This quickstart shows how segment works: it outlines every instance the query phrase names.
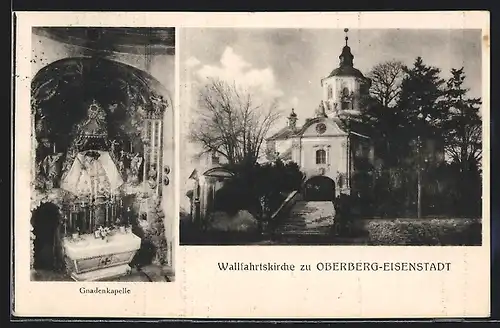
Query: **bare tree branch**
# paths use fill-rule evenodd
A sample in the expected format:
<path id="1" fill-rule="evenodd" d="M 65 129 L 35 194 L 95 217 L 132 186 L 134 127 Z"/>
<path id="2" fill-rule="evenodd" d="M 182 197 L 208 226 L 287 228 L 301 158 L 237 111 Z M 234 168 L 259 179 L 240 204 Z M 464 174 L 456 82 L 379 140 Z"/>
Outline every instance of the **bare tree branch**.
<path id="1" fill-rule="evenodd" d="M 265 101 L 261 104 L 257 103 L 255 95 L 251 92 L 242 88 L 235 83 L 230 84 L 220 80 L 211 80 L 199 90 L 199 105 L 196 118 L 192 125 L 190 136 L 191 140 L 199 143 L 205 151 L 216 152 L 222 155 L 233 165 L 245 161 L 253 165 L 261 155 L 263 142 L 267 134 L 276 121 L 280 118 L 276 101 Z"/>
<path id="2" fill-rule="evenodd" d="M 371 95 L 385 107 L 389 107 L 394 105 L 398 98 L 402 79 L 404 74 L 403 69 L 403 62 L 392 60 L 377 65 L 369 72 L 368 77 L 371 79 L 372 83 L 370 90 Z"/>

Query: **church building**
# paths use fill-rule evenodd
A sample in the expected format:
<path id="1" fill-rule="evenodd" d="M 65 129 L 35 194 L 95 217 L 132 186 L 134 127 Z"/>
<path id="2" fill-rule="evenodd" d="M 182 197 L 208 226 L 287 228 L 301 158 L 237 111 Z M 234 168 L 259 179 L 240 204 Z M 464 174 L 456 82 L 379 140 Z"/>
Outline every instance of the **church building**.
<path id="1" fill-rule="evenodd" d="M 348 38 L 346 34 L 345 44 L 339 57 L 339 66 L 331 71 L 327 76 L 321 79 L 322 98 L 313 118 L 307 118 L 303 126 L 297 126 L 298 115 L 293 108 L 288 118 L 288 124 L 276 133 L 267 139 L 267 152 L 274 158 L 278 157 L 285 161 L 292 161 L 297 163 L 306 176 L 303 195 L 306 200 L 331 200 L 342 193 L 349 194 L 356 191 L 356 186 L 353 182 L 353 176 L 356 171 L 366 168 L 365 163 L 373 163 L 374 157 L 374 151 L 370 138 L 356 130 L 355 121 L 363 112 L 362 97 L 368 93 L 371 81 L 354 67 L 354 57 L 348 44 Z"/>

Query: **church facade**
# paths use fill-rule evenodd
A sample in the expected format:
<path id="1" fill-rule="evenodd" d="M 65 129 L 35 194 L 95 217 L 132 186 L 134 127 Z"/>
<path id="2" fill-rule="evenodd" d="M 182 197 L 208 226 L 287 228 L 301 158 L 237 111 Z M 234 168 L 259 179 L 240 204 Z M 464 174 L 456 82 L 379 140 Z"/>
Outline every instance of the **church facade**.
<path id="1" fill-rule="evenodd" d="M 354 67 L 353 61 L 354 57 L 348 44 L 348 36 L 339 58 L 339 66 L 321 80 L 322 98 L 314 117 L 308 118 L 302 126 L 297 126 L 298 115 L 293 108 L 288 118 L 288 124 L 276 133 L 267 139 L 267 153 L 274 158 L 278 157 L 285 161 L 292 161 L 297 163 L 306 176 L 303 193 L 305 198 L 311 200 L 331 200 L 342 193 L 349 194 L 356 191 L 356 186 L 353 182 L 354 173 L 365 168 L 365 164 L 374 162 L 374 150 L 370 137 L 356 131 L 354 124 L 349 124 L 362 114 L 362 97 L 367 94 L 370 86 L 370 80 Z"/>

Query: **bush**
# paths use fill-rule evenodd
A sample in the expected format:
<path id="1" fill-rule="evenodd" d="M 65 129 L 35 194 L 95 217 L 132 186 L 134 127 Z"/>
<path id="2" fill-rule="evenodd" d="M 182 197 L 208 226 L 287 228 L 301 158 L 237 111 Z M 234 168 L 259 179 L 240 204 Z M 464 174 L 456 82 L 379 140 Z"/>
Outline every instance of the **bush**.
<path id="1" fill-rule="evenodd" d="M 292 162 L 285 164 L 279 159 L 271 163 L 250 165 L 236 165 L 229 168 L 236 173 L 234 178 L 227 182 L 216 194 L 214 209 L 216 211 L 223 211 L 231 215 L 235 215 L 240 210 L 246 210 L 260 221 L 264 221 L 268 220 L 271 214 L 279 208 L 286 197 L 291 191 L 299 189 L 304 177 L 297 164 Z"/>
<path id="2" fill-rule="evenodd" d="M 478 220 L 460 219 L 376 219 L 374 220 L 364 220 L 364 228 L 369 234 L 370 245 L 470 245 L 481 245 L 481 224 Z"/>

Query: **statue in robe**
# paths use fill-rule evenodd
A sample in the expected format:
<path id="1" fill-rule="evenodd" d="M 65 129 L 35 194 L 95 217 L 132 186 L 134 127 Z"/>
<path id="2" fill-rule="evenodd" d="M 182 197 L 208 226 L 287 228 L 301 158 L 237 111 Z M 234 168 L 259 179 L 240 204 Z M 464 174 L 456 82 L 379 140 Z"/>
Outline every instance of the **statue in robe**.
<path id="1" fill-rule="evenodd" d="M 322 101 L 321 101 L 317 109 L 316 110 L 316 116 L 319 117 L 327 117 L 325 110 L 324 102 Z"/>
<path id="2" fill-rule="evenodd" d="M 45 189 L 51 189 L 57 187 L 59 174 L 60 170 L 60 160 L 63 154 L 58 152 L 57 154 L 48 155 L 45 157 L 40 165 L 41 170 L 46 178 L 45 185 Z"/>
<path id="3" fill-rule="evenodd" d="M 120 143 L 116 140 L 112 140 L 110 143 L 110 153 L 114 156 L 116 156 L 117 151 L 117 147 L 119 144 Z"/>
<path id="4" fill-rule="evenodd" d="M 155 189 L 157 185 L 157 171 L 155 165 L 151 165 L 148 174 L 148 185 L 149 185 L 151 189 Z"/>
<path id="5" fill-rule="evenodd" d="M 139 182 L 140 168 L 143 159 L 142 158 L 139 153 L 136 153 L 131 159 L 130 166 L 130 170 L 131 176 L 129 177 L 131 183 L 136 184 Z"/>
<path id="6" fill-rule="evenodd" d="M 152 110 L 153 115 L 157 118 L 161 118 L 161 116 L 165 110 L 167 106 L 167 104 L 164 98 L 160 95 L 152 95 L 150 98 L 151 104 L 152 102 L 153 112 Z"/>
<path id="7" fill-rule="evenodd" d="M 62 188 L 77 195 L 88 195 L 92 197 L 104 196 L 114 192 L 123 184 L 123 180 L 114 160 L 109 152 L 109 144 L 105 113 L 100 105 L 94 100 L 90 105 L 87 112 L 87 116 L 77 128 L 76 132 L 76 136 L 70 148 L 73 154 L 68 160 L 71 163 L 62 182 Z"/>

